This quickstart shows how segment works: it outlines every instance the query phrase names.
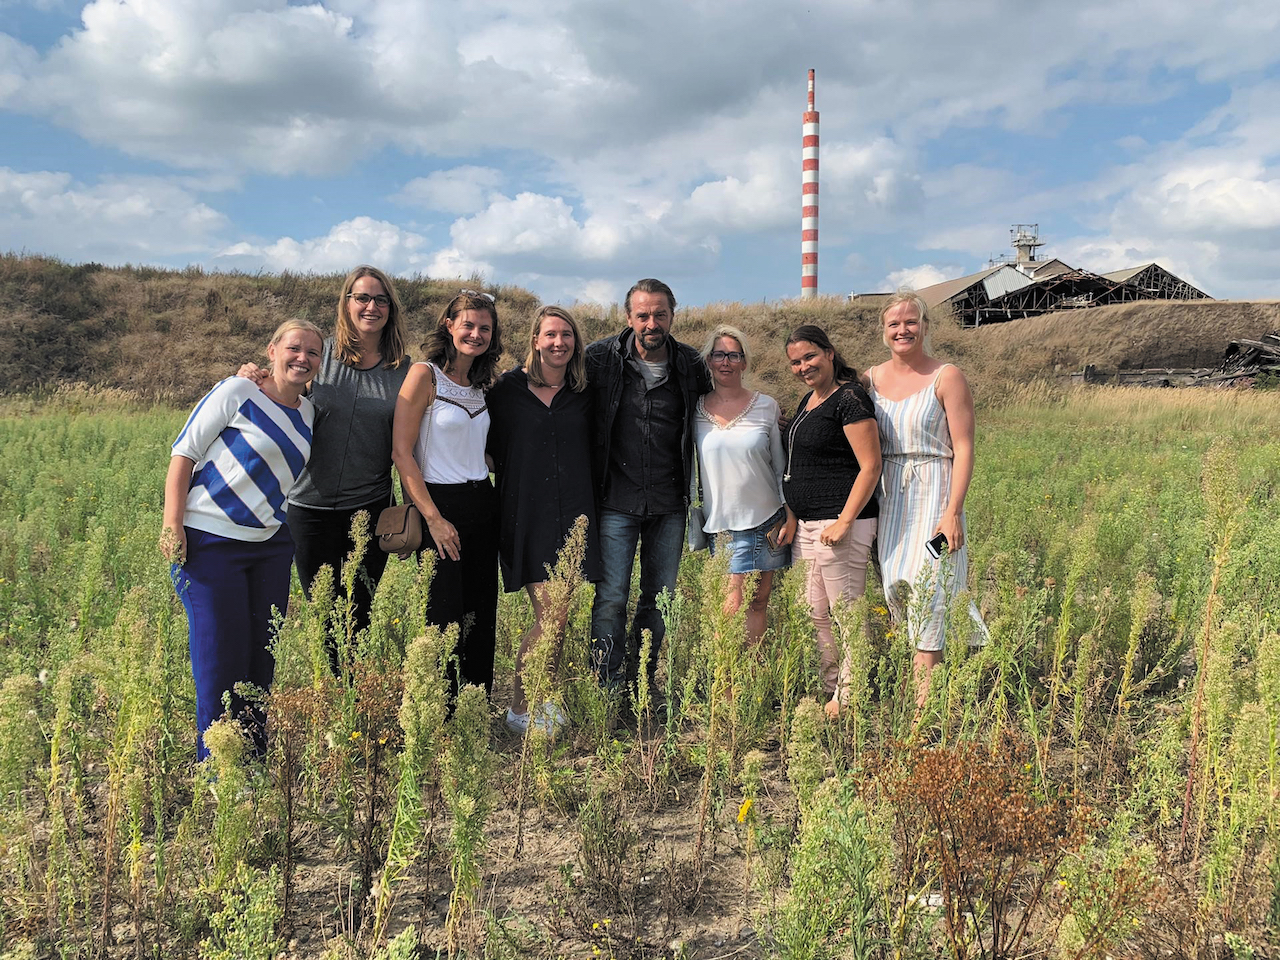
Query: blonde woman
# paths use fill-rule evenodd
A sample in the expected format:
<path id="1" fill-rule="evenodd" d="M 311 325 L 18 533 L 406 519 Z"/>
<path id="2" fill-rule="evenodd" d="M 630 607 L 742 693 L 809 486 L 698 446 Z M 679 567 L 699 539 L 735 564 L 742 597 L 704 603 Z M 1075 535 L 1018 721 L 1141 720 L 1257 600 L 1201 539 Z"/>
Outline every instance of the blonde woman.
<path id="1" fill-rule="evenodd" d="M 522 679 L 525 657 L 546 629 L 553 631 L 557 657 L 568 609 L 552 609 L 546 591 L 549 567 L 553 567 L 569 533 L 578 517 L 587 517 L 587 541 L 582 573 L 586 581 L 600 580 L 599 542 L 591 470 L 592 395 L 587 389 L 583 343 L 577 323 L 566 309 L 549 305 L 538 312 L 531 325 L 524 367 L 508 371 L 487 394 L 492 421 L 488 443 L 496 477 L 499 508 L 499 562 L 506 591 L 526 590 L 533 608 L 533 621 L 520 642 L 512 701 L 506 716 L 507 727 L 523 735 L 532 724 L 553 735 L 566 723 L 562 711 L 553 703 L 539 704 L 531 712 Z"/>
<path id="2" fill-rule="evenodd" d="M 790 564 L 791 547 L 780 539 L 786 518 L 781 489 L 786 460 L 779 429 L 779 406 L 773 398 L 743 385 L 743 376 L 750 368 L 749 349 L 742 331 L 723 324 L 713 330 L 700 353 L 712 373 L 713 389 L 698 400 L 694 427 L 705 521 L 703 527 L 715 552 L 719 535 L 728 533 L 730 583 L 724 610 L 735 615 L 743 605 L 746 576 L 755 572 L 759 577 L 745 616 L 746 638 L 752 646 L 758 645 L 764 635 L 774 572 Z"/>
<path id="3" fill-rule="evenodd" d="M 223 712 L 223 697 L 229 697 L 233 716 L 248 713 L 251 736 L 260 755 L 265 749 L 265 717 L 235 692 L 235 684 L 245 681 L 265 690 L 273 680 L 274 662 L 270 649 L 272 610 L 287 610 L 294 544 L 286 518 L 286 500 L 311 456 L 315 410 L 303 393 L 320 363 L 323 347 L 322 332 L 307 320 L 288 320 L 277 328 L 267 348 L 270 365 L 260 387 L 246 378 L 232 377 L 221 382 L 199 402 L 174 443 L 165 485 L 161 550 L 172 563 L 171 576 L 188 618 L 190 656 L 195 679 L 199 761 L 208 756 L 202 735 Z"/>
<path id="4" fill-rule="evenodd" d="M 932 670 L 943 660 L 948 597 L 967 585 L 967 536 L 963 509 L 974 466 L 974 407 L 969 385 L 960 369 L 928 355 L 925 342 L 928 326 L 927 306 L 917 294 L 906 292 L 893 295 L 881 311 L 882 337 L 891 358 L 867 371 L 867 387 L 874 403 L 881 441 L 883 468 L 878 552 L 887 601 L 895 621 L 905 622 L 916 649 L 913 665 L 918 710 L 923 707 L 928 692 Z M 930 554 L 927 543 L 938 534 L 945 539 L 941 554 L 949 557 L 944 578 L 942 558 Z M 912 602 L 910 590 L 924 584 L 932 592 L 926 600 Z M 987 633 L 975 606 L 969 610 L 981 634 Z"/>

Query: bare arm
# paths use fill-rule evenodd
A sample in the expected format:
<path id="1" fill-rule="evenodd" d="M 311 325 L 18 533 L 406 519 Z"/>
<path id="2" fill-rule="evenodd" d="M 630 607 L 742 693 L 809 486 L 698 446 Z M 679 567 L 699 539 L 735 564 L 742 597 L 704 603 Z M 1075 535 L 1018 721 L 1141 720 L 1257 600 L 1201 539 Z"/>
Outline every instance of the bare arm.
<path id="1" fill-rule="evenodd" d="M 187 497 L 190 489 L 190 478 L 196 462 L 184 456 L 172 456 L 165 481 L 162 529 L 158 547 L 167 560 L 180 565 L 186 560 L 186 541 L 183 521 Z"/>
<path id="2" fill-rule="evenodd" d="M 429 493 L 421 470 L 414 455 L 423 418 L 429 406 L 435 401 L 435 389 L 431 368 L 425 364 L 415 364 L 411 368 L 398 394 L 393 423 L 393 438 L 392 457 L 400 477 L 403 490 L 420 512 L 436 545 L 450 559 L 456 561 L 460 556 L 460 545 L 457 531 L 440 513 Z"/>
<path id="3" fill-rule="evenodd" d="M 964 528 L 962 522 L 964 503 L 971 481 L 974 465 L 974 447 L 975 419 L 973 399 L 967 380 L 957 367 L 948 366 L 939 378 L 936 390 L 937 396 L 946 414 L 953 447 L 953 464 L 948 504 L 935 532 L 941 532 L 946 536 L 951 553 L 959 550 L 964 544 Z"/>
<path id="4" fill-rule="evenodd" d="M 823 543 L 833 544 L 841 541 L 873 495 L 881 474 L 881 456 L 879 435 L 876 420 L 872 417 L 843 427 L 846 438 L 859 464 L 859 472 L 839 517 L 821 533 Z"/>

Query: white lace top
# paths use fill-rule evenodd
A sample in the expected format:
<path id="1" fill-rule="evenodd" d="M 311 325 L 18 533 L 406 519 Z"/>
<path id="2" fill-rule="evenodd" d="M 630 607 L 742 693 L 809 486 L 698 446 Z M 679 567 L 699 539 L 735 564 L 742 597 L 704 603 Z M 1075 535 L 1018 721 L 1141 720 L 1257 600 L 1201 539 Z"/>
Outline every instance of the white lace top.
<path id="1" fill-rule="evenodd" d="M 453 382 L 435 364 L 430 364 L 435 375 L 436 398 L 424 415 L 415 449 L 415 458 L 427 483 L 449 484 L 488 479 L 489 472 L 484 457 L 490 420 L 483 391 L 478 388 L 461 386 Z"/>
<path id="2" fill-rule="evenodd" d="M 757 391 L 742 413 L 727 425 L 720 425 L 706 412 L 702 399 L 698 401 L 694 426 L 705 514 L 704 530 L 709 533 L 750 530 L 765 522 L 782 506 L 781 479 L 786 462 L 778 425 L 779 407 L 775 400 Z"/>

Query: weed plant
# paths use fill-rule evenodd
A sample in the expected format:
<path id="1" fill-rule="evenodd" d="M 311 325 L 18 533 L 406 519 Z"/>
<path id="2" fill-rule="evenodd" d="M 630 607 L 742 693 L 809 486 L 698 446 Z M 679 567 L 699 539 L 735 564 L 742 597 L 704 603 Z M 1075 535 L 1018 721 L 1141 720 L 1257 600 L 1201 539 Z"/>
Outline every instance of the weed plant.
<path id="1" fill-rule="evenodd" d="M 0 675 L 0 914 L 4 950 L 65 957 L 259 955 L 295 940 L 297 956 L 370 956 L 436 948 L 469 954 L 669 956 L 680 939 L 690 955 L 868 956 L 1007 955 L 1202 957 L 1273 952 L 1278 922 L 1280 647 L 1280 396 L 1107 390 L 1061 395 L 1041 387 L 1008 389 L 1003 405 L 982 410 L 969 512 L 971 591 L 948 610 L 954 636 L 916 729 L 907 631 L 889 622 L 878 586 L 836 619 L 849 660 L 850 702 L 841 722 L 827 722 L 818 703 L 813 637 L 799 568 L 777 576 L 760 656 L 743 646 L 739 618 L 724 615 L 724 569 L 701 553 L 683 559 L 677 591 L 662 602 L 667 625 L 654 690 L 640 682 L 631 725 L 597 686 L 588 664 L 590 585 L 567 589 L 565 647 L 555 674 L 552 649 L 536 649 L 527 669 L 532 698 L 562 702 L 574 725 L 555 745 L 497 735 L 481 691 L 466 693 L 446 718 L 444 671 L 453 636 L 423 623 L 432 563 L 392 563 L 382 580 L 368 629 L 357 632 L 335 587 L 356 571 L 323 571 L 307 602 L 297 588 L 278 624 L 265 761 L 253 762 L 231 717 L 210 731 L 213 760 L 198 769 L 185 619 L 155 545 L 167 448 L 185 413 L 110 390 L 63 389 L 0 408 Z M 226 288 L 196 304 L 227 337 L 228 317 L 245 316 L 249 336 L 272 308 Z M 526 599 L 514 594 L 502 606 L 504 645 L 530 621 Z M 991 628 L 985 645 L 962 643 L 970 596 Z M 143 300 L 162 313 L 179 300 L 161 271 Z M 520 811 L 533 808 L 519 865 L 511 859 Z M 511 654 L 502 654 L 495 688 L 511 682 Z M 109 271 L 84 271 L 76 282 L 109 284 Z M 770 307 L 754 318 L 762 324 L 787 312 Z M 717 948 L 697 936 L 743 939 Z"/>

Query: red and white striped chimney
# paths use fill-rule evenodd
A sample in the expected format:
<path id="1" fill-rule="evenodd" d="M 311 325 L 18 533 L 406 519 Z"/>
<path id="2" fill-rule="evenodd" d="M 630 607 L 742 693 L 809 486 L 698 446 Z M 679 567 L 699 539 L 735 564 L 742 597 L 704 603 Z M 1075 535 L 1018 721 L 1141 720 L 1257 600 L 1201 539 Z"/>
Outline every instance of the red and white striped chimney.
<path id="1" fill-rule="evenodd" d="M 808 72 L 808 109 L 803 115 L 802 168 L 802 258 L 801 299 L 817 297 L 818 233 L 819 115 L 815 108 L 815 72 L 811 68 Z"/>

